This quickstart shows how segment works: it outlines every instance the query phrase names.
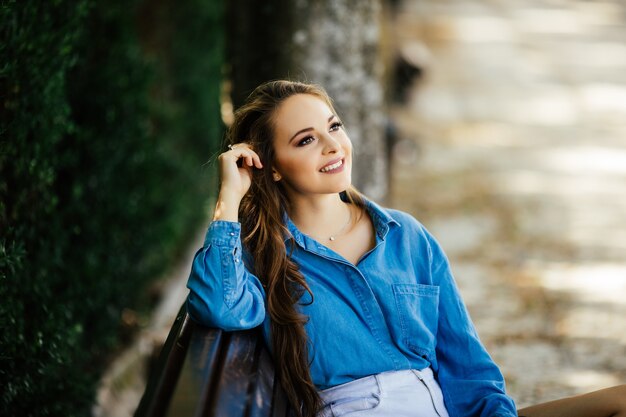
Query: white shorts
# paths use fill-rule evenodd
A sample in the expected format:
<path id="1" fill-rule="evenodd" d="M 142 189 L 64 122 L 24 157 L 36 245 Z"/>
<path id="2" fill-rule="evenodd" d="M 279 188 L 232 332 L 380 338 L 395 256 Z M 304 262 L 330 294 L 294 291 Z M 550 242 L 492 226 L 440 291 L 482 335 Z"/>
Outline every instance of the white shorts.
<path id="1" fill-rule="evenodd" d="M 438 382 L 434 378 L 431 368 L 420 370 L 390 371 L 362 378 L 321 391 L 320 395 L 325 405 L 317 417 L 362 416 L 415 417 L 449 417 Z"/>

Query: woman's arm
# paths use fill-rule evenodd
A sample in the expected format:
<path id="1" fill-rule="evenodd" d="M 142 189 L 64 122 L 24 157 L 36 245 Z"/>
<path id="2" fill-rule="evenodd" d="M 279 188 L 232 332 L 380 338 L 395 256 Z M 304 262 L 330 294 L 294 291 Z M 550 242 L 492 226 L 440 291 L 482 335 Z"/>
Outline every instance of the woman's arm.
<path id="1" fill-rule="evenodd" d="M 213 221 L 209 227 L 203 248 L 196 253 L 187 285 L 190 291 L 187 300 L 187 308 L 192 319 L 207 326 L 220 328 L 226 330 L 239 330 L 255 327 L 262 323 L 265 317 L 264 296 L 264 291 L 257 277 L 250 273 L 244 264 L 240 235 L 241 224 L 235 222 L 223 221 Z"/>
<path id="2" fill-rule="evenodd" d="M 427 233 L 429 241 L 432 281 L 440 286 L 439 313 L 436 350 L 437 362 L 437 376 L 443 392 L 446 405 L 451 416 L 475 417 L 517 416 L 513 400 L 506 395 L 504 378 L 480 341 L 451 273 L 447 258 L 437 242 Z"/>
<path id="3" fill-rule="evenodd" d="M 262 169 L 262 165 L 258 155 L 245 144 L 241 143 L 219 156 L 221 185 L 212 223 L 208 229 L 203 247 L 195 254 L 189 279 L 187 285 L 190 291 L 187 300 L 187 308 L 192 319 L 205 325 L 230 330 L 235 330 L 251 328 L 261 324 L 265 318 L 264 298 L 265 294 L 259 279 L 248 271 L 244 264 L 241 240 L 241 225 L 238 221 L 238 211 L 241 200 L 251 185 L 252 168 Z"/>

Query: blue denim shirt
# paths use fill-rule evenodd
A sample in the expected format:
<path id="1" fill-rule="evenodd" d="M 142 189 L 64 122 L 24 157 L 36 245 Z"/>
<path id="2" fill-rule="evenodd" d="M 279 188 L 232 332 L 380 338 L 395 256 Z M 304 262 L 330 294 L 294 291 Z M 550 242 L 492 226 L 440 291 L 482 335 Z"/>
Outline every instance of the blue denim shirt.
<path id="1" fill-rule="evenodd" d="M 335 252 L 299 231 L 287 217 L 286 222 L 291 235 L 286 238 L 288 248 L 294 244 L 292 257 L 297 262 L 313 293 L 313 303 L 306 293 L 300 310 L 310 318 L 305 328 L 311 342 L 310 356 L 313 381 L 320 390 L 376 373 L 393 370 L 432 368 L 441 387 L 450 416 L 517 416 L 513 400 L 505 394 L 505 384 L 502 374 L 481 343 L 456 286 L 446 257 L 439 245 L 423 226 L 410 215 L 396 210 L 384 209 L 367 200 L 367 209 L 376 230 L 376 245 L 354 265 Z M 191 317 L 202 324 L 228 330 L 247 329 L 263 324 L 266 341 L 270 345 L 269 319 L 265 312 L 264 289 L 256 276 L 249 272 L 249 256 L 242 251 L 239 222 L 213 221 L 209 227 L 203 248 L 196 253 L 188 283 L 189 293 L 187 307 Z"/>

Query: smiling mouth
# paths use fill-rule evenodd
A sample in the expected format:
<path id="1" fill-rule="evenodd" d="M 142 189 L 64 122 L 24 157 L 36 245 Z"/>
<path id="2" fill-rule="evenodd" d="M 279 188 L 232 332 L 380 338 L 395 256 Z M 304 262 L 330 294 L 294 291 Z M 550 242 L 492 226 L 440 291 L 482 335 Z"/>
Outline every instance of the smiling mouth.
<path id="1" fill-rule="evenodd" d="M 321 169 L 320 168 L 320 172 L 327 172 L 335 170 L 339 168 L 344 164 L 344 160 L 342 159 L 334 163 L 326 166 Z"/>

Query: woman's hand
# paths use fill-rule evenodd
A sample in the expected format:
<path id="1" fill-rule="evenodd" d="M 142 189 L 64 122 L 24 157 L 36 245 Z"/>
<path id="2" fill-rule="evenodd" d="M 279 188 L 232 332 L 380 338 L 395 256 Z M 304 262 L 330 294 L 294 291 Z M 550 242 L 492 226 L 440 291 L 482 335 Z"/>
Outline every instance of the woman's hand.
<path id="1" fill-rule="evenodd" d="M 249 145 L 244 143 L 240 143 L 229 146 L 229 150 L 218 156 L 220 171 L 221 183 L 219 195 L 214 217 L 214 220 L 224 220 L 237 221 L 237 214 L 240 201 L 250 188 L 252 177 L 252 171 L 254 168 L 261 169 L 263 166 L 257 153 L 253 151 Z"/>
<path id="2" fill-rule="evenodd" d="M 252 170 L 254 167 L 261 169 L 263 166 L 258 155 L 246 143 L 239 143 L 231 146 L 229 150 L 223 153 L 219 156 L 221 184 L 220 193 L 226 192 L 241 200 L 248 190 L 251 184 Z"/>

